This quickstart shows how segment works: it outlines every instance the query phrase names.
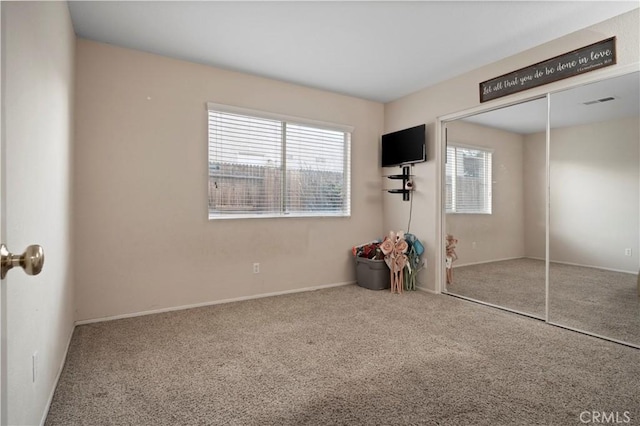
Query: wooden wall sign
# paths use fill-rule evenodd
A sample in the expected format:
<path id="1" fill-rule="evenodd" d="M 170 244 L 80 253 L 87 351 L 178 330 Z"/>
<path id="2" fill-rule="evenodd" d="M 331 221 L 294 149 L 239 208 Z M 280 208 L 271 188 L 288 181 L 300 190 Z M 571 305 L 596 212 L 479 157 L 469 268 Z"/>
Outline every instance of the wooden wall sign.
<path id="1" fill-rule="evenodd" d="M 611 65 L 616 64 L 616 51 L 615 47 L 616 37 L 607 39 L 555 57 L 501 76 L 480 83 L 480 102 L 484 102 L 560 80 Z"/>

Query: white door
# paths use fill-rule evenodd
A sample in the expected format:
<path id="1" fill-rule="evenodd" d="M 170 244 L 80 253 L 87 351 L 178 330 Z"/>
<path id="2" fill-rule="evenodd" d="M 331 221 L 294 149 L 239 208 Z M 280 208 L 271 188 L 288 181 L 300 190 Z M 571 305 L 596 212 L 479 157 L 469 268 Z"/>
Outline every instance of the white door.
<path id="1" fill-rule="evenodd" d="M 7 392 L 6 387 L 6 330 L 5 332 L 6 321 L 5 317 L 6 313 L 6 284 L 3 279 L 0 283 L 0 426 L 7 426 L 6 411 L 6 396 Z M 5 230 L 5 224 L 3 218 L 4 203 L 5 205 L 3 186 L 3 169 L 2 165 L 3 161 L 4 141 L 3 132 L 4 126 L 4 107 L 2 104 L 0 115 L 0 242 L 4 238 Z M 2 19 L 0 19 L 0 58 L 2 58 L 2 32 Z M 0 60 L 0 82 L 3 81 L 3 67 Z M 2 84 L 0 84 L 0 105 L 3 98 L 2 88 Z M 1 13 L 2 3 L 0 3 L 0 17 Z"/>
<path id="2" fill-rule="evenodd" d="M 40 244 L 47 249 L 47 261 L 42 273 L 36 276 L 28 276 L 17 266 L 1 281 L 0 308 L 1 333 L 0 364 L 0 415 L 0 425 L 19 424 L 43 424 L 74 326 L 74 290 L 71 263 L 72 184 L 73 90 L 75 36 L 66 2 L 1 2 L 0 6 L 1 26 L 1 72 L 0 189 L 0 243 L 5 243 L 9 251 L 21 255 L 29 244 Z"/>
<path id="3" fill-rule="evenodd" d="M 0 51 L 0 57 L 3 61 L 0 65 L 0 87 L 0 373 L 0 426 L 8 426 L 8 355 L 7 322 L 7 274 L 9 269 L 23 267 L 29 275 L 37 275 L 42 269 L 44 258 L 42 249 L 34 246 L 23 255 L 14 255 L 8 252 L 4 244 L 6 234 L 6 201 L 4 183 L 4 174 L 7 170 L 4 166 L 5 155 L 5 108 L 3 88 L 4 82 L 3 74 L 5 69 L 4 58 L 4 52 Z M 2 23 L 3 19 L 0 19 L 0 50 L 2 45 Z M 0 2 L 0 17 L 2 14 L 2 6 Z"/>

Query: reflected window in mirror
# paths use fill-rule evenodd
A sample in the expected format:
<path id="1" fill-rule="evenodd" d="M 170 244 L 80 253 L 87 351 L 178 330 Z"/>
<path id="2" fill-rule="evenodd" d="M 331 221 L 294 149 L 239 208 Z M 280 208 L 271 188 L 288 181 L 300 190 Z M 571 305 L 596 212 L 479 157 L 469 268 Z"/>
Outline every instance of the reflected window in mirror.
<path id="1" fill-rule="evenodd" d="M 485 148 L 478 148 L 448 144 L 447 149 L 446 176 L 446 213 L 492 214 L 492 151 Z"/>

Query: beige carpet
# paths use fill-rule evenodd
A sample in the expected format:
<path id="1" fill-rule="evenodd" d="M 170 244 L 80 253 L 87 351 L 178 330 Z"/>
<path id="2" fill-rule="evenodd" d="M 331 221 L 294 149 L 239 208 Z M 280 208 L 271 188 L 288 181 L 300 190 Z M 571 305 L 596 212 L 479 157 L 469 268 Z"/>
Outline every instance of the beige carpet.
<path id="1" fill-rule="evenodd" d="M 586 411 L 627 412 L 633 424 L 640 424 L 640 351 L 548 325 L 540 321 L 450 297 L 417 292 L 398 295 L 348 286 L 82 326 L 76 329 L 46 424 L 51 425 L 528 425 L 580 425 L 580 414 Z"/>
<path id="2" fill-rule="evenodd" d="M 550 284 L 550 299 L 549 318 L 551 322 L 640 345 L 640 298 L 637 293 L 637 275 L 556 263 L 551 263 L 549 272 Z M 545 313 L 545 290 L 544 261 L 524 258 L 454 268 L 454 283 L 447 288 L 449 292 L 505 307 L 543 318 Z"/>

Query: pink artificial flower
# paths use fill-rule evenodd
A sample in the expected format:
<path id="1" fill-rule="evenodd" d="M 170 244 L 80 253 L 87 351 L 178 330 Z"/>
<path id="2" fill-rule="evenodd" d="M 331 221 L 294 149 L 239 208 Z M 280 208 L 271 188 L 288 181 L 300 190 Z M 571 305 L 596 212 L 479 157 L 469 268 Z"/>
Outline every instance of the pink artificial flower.
<path id="1" fill-rule="evenodd" d="M 408 249 L 408 244 L 405 239 L 400 239 L 395 245 L 395 251 L 398 253 L 406 253 Z"/>
<path id="2" fill-rule="evenodd" d="M 407 259 L 406 255 L 400 255 L 395 258 L 394 263 L 394 271 L 402 271 L 406 265 L 407 261 Z"/>
<path id="3" fill-rule="evenodd" d="M 384 255 L 386 256 L 393 252 L 394 248 L 394 245 L 392 241 L 388 238 L 386 238 L 381 245 L 380 248 Z"/>

